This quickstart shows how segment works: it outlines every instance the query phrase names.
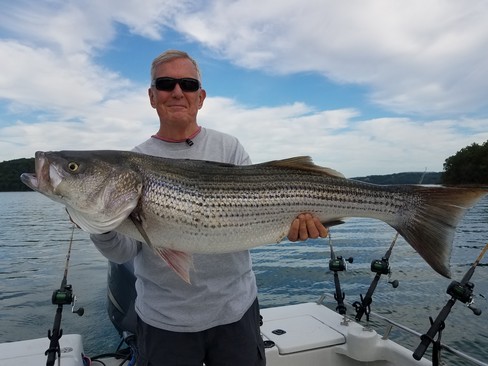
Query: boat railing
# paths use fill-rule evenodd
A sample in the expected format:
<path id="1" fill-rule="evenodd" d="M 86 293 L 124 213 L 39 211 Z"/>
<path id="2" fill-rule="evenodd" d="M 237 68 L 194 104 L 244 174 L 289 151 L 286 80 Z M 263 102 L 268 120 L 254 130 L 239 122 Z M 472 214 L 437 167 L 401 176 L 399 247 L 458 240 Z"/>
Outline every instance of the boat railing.
<path id="1" fill-rule="evenodd" d="M 385 330 L 382 335 L 382 339 L 389 339 L 389 335 L 393 327 L 397 328 L 421 339 L 422 334 L 402 324 L 388 318 L 375 312 L 371 311 L 370 315 L 388 324 L 387 328 Z M 488 363 L 479 360 L 461 351 L 450 346 L 443 342 L 441 348 L 465 361 L 467 361 L 474 365 L 483 366 L 488 366 Z M 316 302 L 320 305 L 327 306 L 324 302 L 326 298 L 331 298 L 331 300 L 335 300 L 333 296 L 325 292 Z M 341 314 L 347 318 L 351 321 L 356 321 L 351 317 L 347 316 L 347 314 Z M 348 304 L 351 306 L 353 304 Z"/>

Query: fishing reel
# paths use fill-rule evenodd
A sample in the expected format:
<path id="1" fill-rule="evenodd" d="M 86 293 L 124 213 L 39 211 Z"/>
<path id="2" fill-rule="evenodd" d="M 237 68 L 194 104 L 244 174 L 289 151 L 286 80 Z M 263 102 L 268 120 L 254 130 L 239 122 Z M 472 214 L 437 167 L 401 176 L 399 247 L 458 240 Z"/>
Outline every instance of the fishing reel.
<path id="1" fill-rule="evenodd" d="M 344 305 L 345 293 L 341 289 L 339 277 L 338 272 L 341 272 L 347 269 L 347 265 L 346 261 L 350 263 L 354 262 L 352 257 L 345 259 L 341 256 L 335 256 L 331 245 L 331 258 L 329 261 L 329 269 L 334 272 L 334 279 L 335 289 L 334 298 L 338 304 L 336 310 L 340 315 L 345 315 L 347 310 L 345 304 Z"/>
<path id="2" fill-rule="evenodd" d="M 375 273 L 386 275 L 390 273 L 390 269 L 388 261 L 385 257 L 380 260 L 373 260 L 371 263 L 371 270 L 374 274 Z"/>
<path id="3" fill-rule="evenodd" d="M 329 270 L 334 271 L 334 272 L 347 270 L 347 263 L 345 262 L 352 263 L 353 263 L 353 258 L 351 257 L 345 259 L 341 256 L 338 256 L 334 258 L 329 260 Z"/>
<path id="4" fill-rule="evenodd" d="M 376 259 L 371 262 L 371 271 L 376 274 L 379 275 L 391 275 L 391 270 L 389 264 L 389 260 L 385 257 L 384 257 L 380 260 Z M 397 288 L 399 286 L 399 282 L 398 280 L 394 280 L 392 281 L 388 281 L 388 283 L 392 285 L 393 288 Z"/>
<path id="5" fill-rule="evenodd" d="M 451 296 L 455 299 L 467 305 L 469 309 L 473 311 L 474 314 L 478 316 L 483 312 L 479 309 L 478 309 L 473 306 L 473 294 L 474 284 L 471 282 L 462 283 L 457 281 L 452 281 L 448 287 L 446 293 Z"/>
<path id="6" fill-rule="evenodd" d="M 433 343 L 432 360 L 432 364 L 435 366 L 439 365 L 441 346 L 441 334 L 445 326 L 445 321 L 450 313 L 453 306 L 457 300 L 467 304 L 469 309 L 477 316 L 481 315 L 481 311 L 473 306 L 473 292 L 474 284 L 470 280 L 473 275 L 476 268 L 488 249 L 488 242 L 484 247 L 481 252 L 460 281 L 452 281 L 446 291 L 451 297 L 440 311 L 435 320 L 430 317 L 429 318 L 431 325 L 428 331 L 419 338 L 421 338 L 421 342 L 413 354 L 413 358 L 420 361 L 430 344 Z M 437 340 L 434 338 L 438 335 Z"/>
<path id="7" fill-rule="evenodd" d="M 81 317 L 84 313 L 84 309 L 85 308 L 81 307 L 76 310 L 75 309 L 76 302 L 77 298 L 73 293 L 72 285 L 68 284 L 62 288 L 53 291 L 52 298 L 52 305 L 72 305 L 72 310 L 71 308 L 72 313 L 75 313 Z"/>
<path id="8" fill-rule="evenodd" d="M 71 285 L 67 285 L 62 289 L 58 289 L 53 292 L 52 299 L 52 304 L 57 305 L 68 305 L 72 303 L 73 301 L 73 296 L 72 287 Z"/>
<path id="9" fill-rule="evenodd" d="M 347 265 L 346 261 L 349 263 L 353 263 L 353 258 L 351 257 L 345 259 L 341 256 L 337 256 L 335 255 L 330 234 L 329 235 L 330 256 L 329 265 L 329 270 L 334 273 L 334 279 L 335 289 L 334 298 L 337 302 L 336 311 L 340 314 L 345 315 L 347 310 L 345 304 L 344 305 L 345 293 L 341 289 L 339 277 L 338 273 L 347 270 Z"/>

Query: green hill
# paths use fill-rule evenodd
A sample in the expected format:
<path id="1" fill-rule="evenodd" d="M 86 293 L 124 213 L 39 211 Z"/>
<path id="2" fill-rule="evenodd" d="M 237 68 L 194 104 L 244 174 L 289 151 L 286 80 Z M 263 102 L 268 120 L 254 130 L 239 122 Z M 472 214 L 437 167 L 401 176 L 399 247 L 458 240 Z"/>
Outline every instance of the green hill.
<path id="1" fill-rule="evenodd" d="M 400 184 L 441 184 L 442 174 L 441 172 L 406 172 L 404 173 L 400 173 L 384 175 L 371 175 L 371 176 L 352 178 L 354 179 L 370 183 L 383 185 Z"/>
<path id="2" fill-rule="evenodd" d="M 20 180 L 20 175 L 25 172 L 35 172 L 35 162 L 34 158 L 22 158 L 20 159 L 5 161 L 0 163 L 0 191 L 6 192 L 9 191 L 30 191 L 31 189 L 24 185 Z"/>

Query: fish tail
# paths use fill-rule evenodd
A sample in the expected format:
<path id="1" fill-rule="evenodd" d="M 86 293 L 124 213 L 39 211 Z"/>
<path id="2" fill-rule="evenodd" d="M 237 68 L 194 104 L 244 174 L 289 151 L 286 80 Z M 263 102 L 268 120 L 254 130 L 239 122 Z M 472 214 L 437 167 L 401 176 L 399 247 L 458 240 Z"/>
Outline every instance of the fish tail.
<path id="1" fill-rule="evenodd" d="M 432 268 L 445 277 L 450 278 L 450 270 L 449 266 L 453 240 L 457 226 L 464 216 L 467 210 L 472 207 L 487 194 L 488 190 L 480 188 L 436 187 L 411 186 L 416 208 L 412 210 L 412 214 L 402 217 L 406 217 L 400 224 L 392 225 Z"/>

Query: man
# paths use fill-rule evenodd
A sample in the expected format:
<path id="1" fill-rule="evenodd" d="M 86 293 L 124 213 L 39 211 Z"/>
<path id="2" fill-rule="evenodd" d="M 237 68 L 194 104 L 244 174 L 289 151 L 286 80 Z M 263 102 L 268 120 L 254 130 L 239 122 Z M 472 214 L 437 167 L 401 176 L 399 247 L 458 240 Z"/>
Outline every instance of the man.
<path id="1" fill-rule="evenodd" d="M 259 329 L 259 309 L 257 299 L 257 289 L 249 251 L 222 254 L 193 256 L 194 268 L 190 271 L 191 285 L 186 283 L 146 245 L 114 232 L 90 236 L 98 249 L 109 259 L 117 263 L 123 263 L 133 259 L 137 295 L 135 307 L 138 316 L 137 333 L 139 356 L 138 365 L 201 365 L 205 362 L 206 366 L 224 365 L 241 366 L 265 365 L 264 348 Z M 251 163 L 249 156 L 236 138 L 198 125 L 197 115 L 205 100 L 206 92 L 201 87 L 201 76 L 197 63 L 186 53 L 179 51 L 166 51 L 153 61 L 151 71 L 151 86 L 148 91 L 150 104 L 158 113 L 160 125 L 157 133 L 134 149 L 138 152 L 170 158 L 186 158 L 208 160 L 243 165 Z M 294 240 L 327 235 L 327 231 L 317 219 L 308 214 L 303 214 L 291 223 L 289 239 Z"/>

